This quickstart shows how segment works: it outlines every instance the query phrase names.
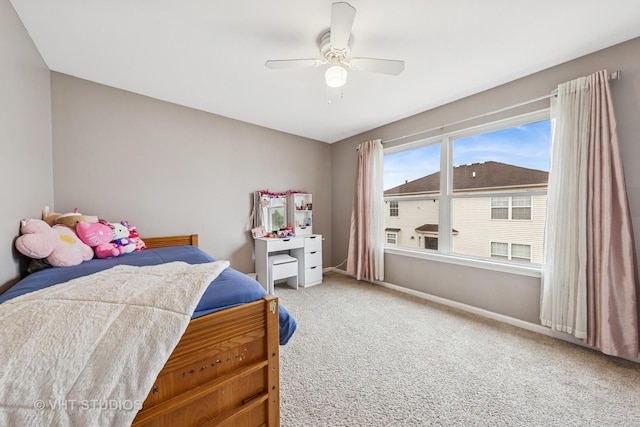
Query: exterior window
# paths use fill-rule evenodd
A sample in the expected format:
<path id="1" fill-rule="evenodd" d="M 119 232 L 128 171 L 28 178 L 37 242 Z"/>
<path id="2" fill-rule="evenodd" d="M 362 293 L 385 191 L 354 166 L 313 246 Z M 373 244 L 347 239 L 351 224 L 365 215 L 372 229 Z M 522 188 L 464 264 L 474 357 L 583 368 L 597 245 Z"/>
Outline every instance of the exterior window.
<path id="1" fill-rule="evenodd" d="M 508 253 L 509 247 L 508 243 L 496 242 L 491 242 L 491 258 L 507 259 L 509 258 L 509 254 Z"/>
<path id="2" fill-rule="evenodd" d="M 496 220 L 531 220 L 531 196 L 516 196 L 512 197 L 491 197 L 491 219 Z"/>
<path id="3" fill-rule="evenodd" d="M 511 219 L 516 220 L 531 220 L 531 196 L 516 196 L 511 198 L 512 202 Z"/>
<path id="4" fill-rule="evenodd" d="M 511 244 L 511 259 L 515 261 L 531 262 L 531 246 L 523 244 Z"/>
<path id="5" fill-rule="evenodd" d="M 437 238 L 429 237 L 425 237 L 425 249 L 436 250 L 438 250 L 438 240 Z"/>
<path id="6" fill-rule="evenodd" d="M 396 245 L 397 243 L 397 233 L 391 232 L 387 232 L 386 235 L 386 243 L 389 244 Z"/>
<path id="7" fill-rule="evenodd" d="M 492 258 L 541 264 L 550 158 L 551 124 L 547 112 L 538 112 L 471 129 L 456 131 L 418 142 L 414 141 L 406 148 L 395 146 L 385 150 L 384 163 L 384 196 L 390 205 L 385 215 L 385 228 L 394 227 L 399 230 L 394 246 L 415 250 L 434 250 L 440 253 L 488 259 Z M 509 242 L 528 242 L 522 245 Z"/>
<path id="8" fill-rule="evenodd" d="M 392 217 L 398 217 L 399 213 L 399 210 L 398 201 L 391 201 L 389 202 L 390 210 L 389 215 Z"/>
<path id="9" fill-rule="evenodd" d="M 491 257 L 499 259 L 507 259 L 520 262 L 531 262 L 531 246 L 524 244 L 512 244 L 500 242 L 491 242 Z"/>
<path id="10" fill-rule="evenodd" d="M 505 220 L 509 218 L 509 197 L 492 197 L 491 200 L 491 219 L 501 219 Z"/>

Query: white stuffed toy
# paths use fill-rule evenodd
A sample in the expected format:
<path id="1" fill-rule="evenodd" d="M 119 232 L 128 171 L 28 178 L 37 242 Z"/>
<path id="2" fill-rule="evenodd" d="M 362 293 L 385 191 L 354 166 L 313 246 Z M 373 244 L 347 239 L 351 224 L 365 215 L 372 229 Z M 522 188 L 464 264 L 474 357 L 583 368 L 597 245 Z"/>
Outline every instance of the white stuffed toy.
<path id="1" fill-rule="evenodd" d="M 109 223 L 113 230 L 113 236 L 112 243 L 114 243 L 119 247 L 124 249 L 124 253 L 128 253 L 133 252 L 136 248 L 136 242 L 129 238 L 130 232 L 128 227 L 121 223 Z"/>

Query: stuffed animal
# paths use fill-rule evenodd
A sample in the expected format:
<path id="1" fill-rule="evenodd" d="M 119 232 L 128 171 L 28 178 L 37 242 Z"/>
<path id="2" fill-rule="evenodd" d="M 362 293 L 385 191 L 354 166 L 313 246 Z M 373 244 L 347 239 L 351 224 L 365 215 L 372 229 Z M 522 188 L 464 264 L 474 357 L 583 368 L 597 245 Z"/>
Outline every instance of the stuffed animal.
<path id="1" fill-rule="evenodd" d="M 129 229 L 129 239 L 133 242 L 135 243 L 135 251 L 139 251 L 147 248 L 146 244 L 144 242 L 140 237 L 138 232 L 137 231 L 137 227 L 129 224 L 128 221 L 122 221 L 121 223 Z"/>
<path id="2" fill-rule="evenodd" d="M 76 227 L 76 232 L 79 238 L 86 244 L 93 249 L 96 258 L 106 258 L 118 256 L 124 253 L 124 249 L 119 247 L 114 243 L 112 242 L 113 234 L 112 228 L 107 224 L 103 222 L 91 223 L 80 221 Z"/>
<path id="3" fill-rule="evenodd" d="M 124 251 L 124 253 L 128 253 L 133 252 L 136 248 L 136 243 L 132 241 L 129 237 L 130 233 L 128 228 L 122 223 L 109 223 L 109 225 L 112 229 L 113 233 L 112 243 L 113 243 Z"/>
<path id="4" fill-rule="evenodd" d="M 59 215 L 55 220 L 55 224 L 61 224 L 66 226 L 75 230 L 78 223 L 81 221 L 89 223 L 95 223 L 99 221 L 98 217 L 96 216 L 82 215 L 84 214 L 79 213 L 76 207 L 72 213 L 67 213 Z"/>
<path id="5" fill-rule="evenodd" d="M 87 245 L 80 240 L 74 231 L 65 226 L 61 225 L 49 226 L 44 220 L 36 219 L 28 219 L 22 221 L 21 230 L 22 235 L 17 238 L 15 244 L 17 250 L 22 254 L 34 259 L 46 259 L 49 264 L 59 267 L 79 265 L 83 262 L 93 258 L 93 250 Z"/>
<path id="6" fill-rule="evenodd" d="M 53 227 L 55 225 L 55 221 L 61 214 L 59 213 L 50 211 L 50 210 L 49 206 L 45 206 L 45 207 L 42 212 L 42 217 L 41 219 L 46 222 L 49 226 Z"/>

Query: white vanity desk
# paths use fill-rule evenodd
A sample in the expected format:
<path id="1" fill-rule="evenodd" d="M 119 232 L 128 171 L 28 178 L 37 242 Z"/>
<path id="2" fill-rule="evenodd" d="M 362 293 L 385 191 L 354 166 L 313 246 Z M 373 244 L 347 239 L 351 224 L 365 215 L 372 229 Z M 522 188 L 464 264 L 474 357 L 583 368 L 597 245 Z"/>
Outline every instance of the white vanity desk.
<path id="1" fill-rule="evenodd" d="M 306 287 L 315 285 L 322 282 L 322 235 L 312 234 L 310 235 L 282 238 L 256 238 L 254 256 L 255 262 L 256 280 L 263 285 L 266 290 L 269 290 L 269 256 L 281 253 L 288 254 L 297 259 L 298 271 L 298 275 L 297 282 L 299 286 Z"/>

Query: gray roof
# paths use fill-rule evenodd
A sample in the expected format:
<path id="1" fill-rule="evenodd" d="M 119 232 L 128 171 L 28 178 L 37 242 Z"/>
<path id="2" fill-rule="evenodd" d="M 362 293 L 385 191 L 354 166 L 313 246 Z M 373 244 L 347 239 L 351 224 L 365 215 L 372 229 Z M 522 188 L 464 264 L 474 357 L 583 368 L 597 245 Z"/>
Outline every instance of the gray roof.
<path id="1" fill-rule="evenodd" d="M 493 161 L 458 166 L 453 168 L 453 191 L 465 191 L 485 189 L 510 188 L 540 186 L 545 186 L 548 182 L 548 172 L 540 170 L 525 168 Z M 440 179 L 440 172 L 437 172 L 389 189 L 384 192 L 384 196 L 421 193 L 439 193 Z"/>
<path id="2" fill-rule="evenodd" d="M 438 234 L 439 228 L 438 224 L 423 224 L 422 226 L 415 228 L 416 233 L 417 232 L 434 233 Z M 454 234 L 458 234 L 458 230 L 452 229 L 452 233 Z"/>

